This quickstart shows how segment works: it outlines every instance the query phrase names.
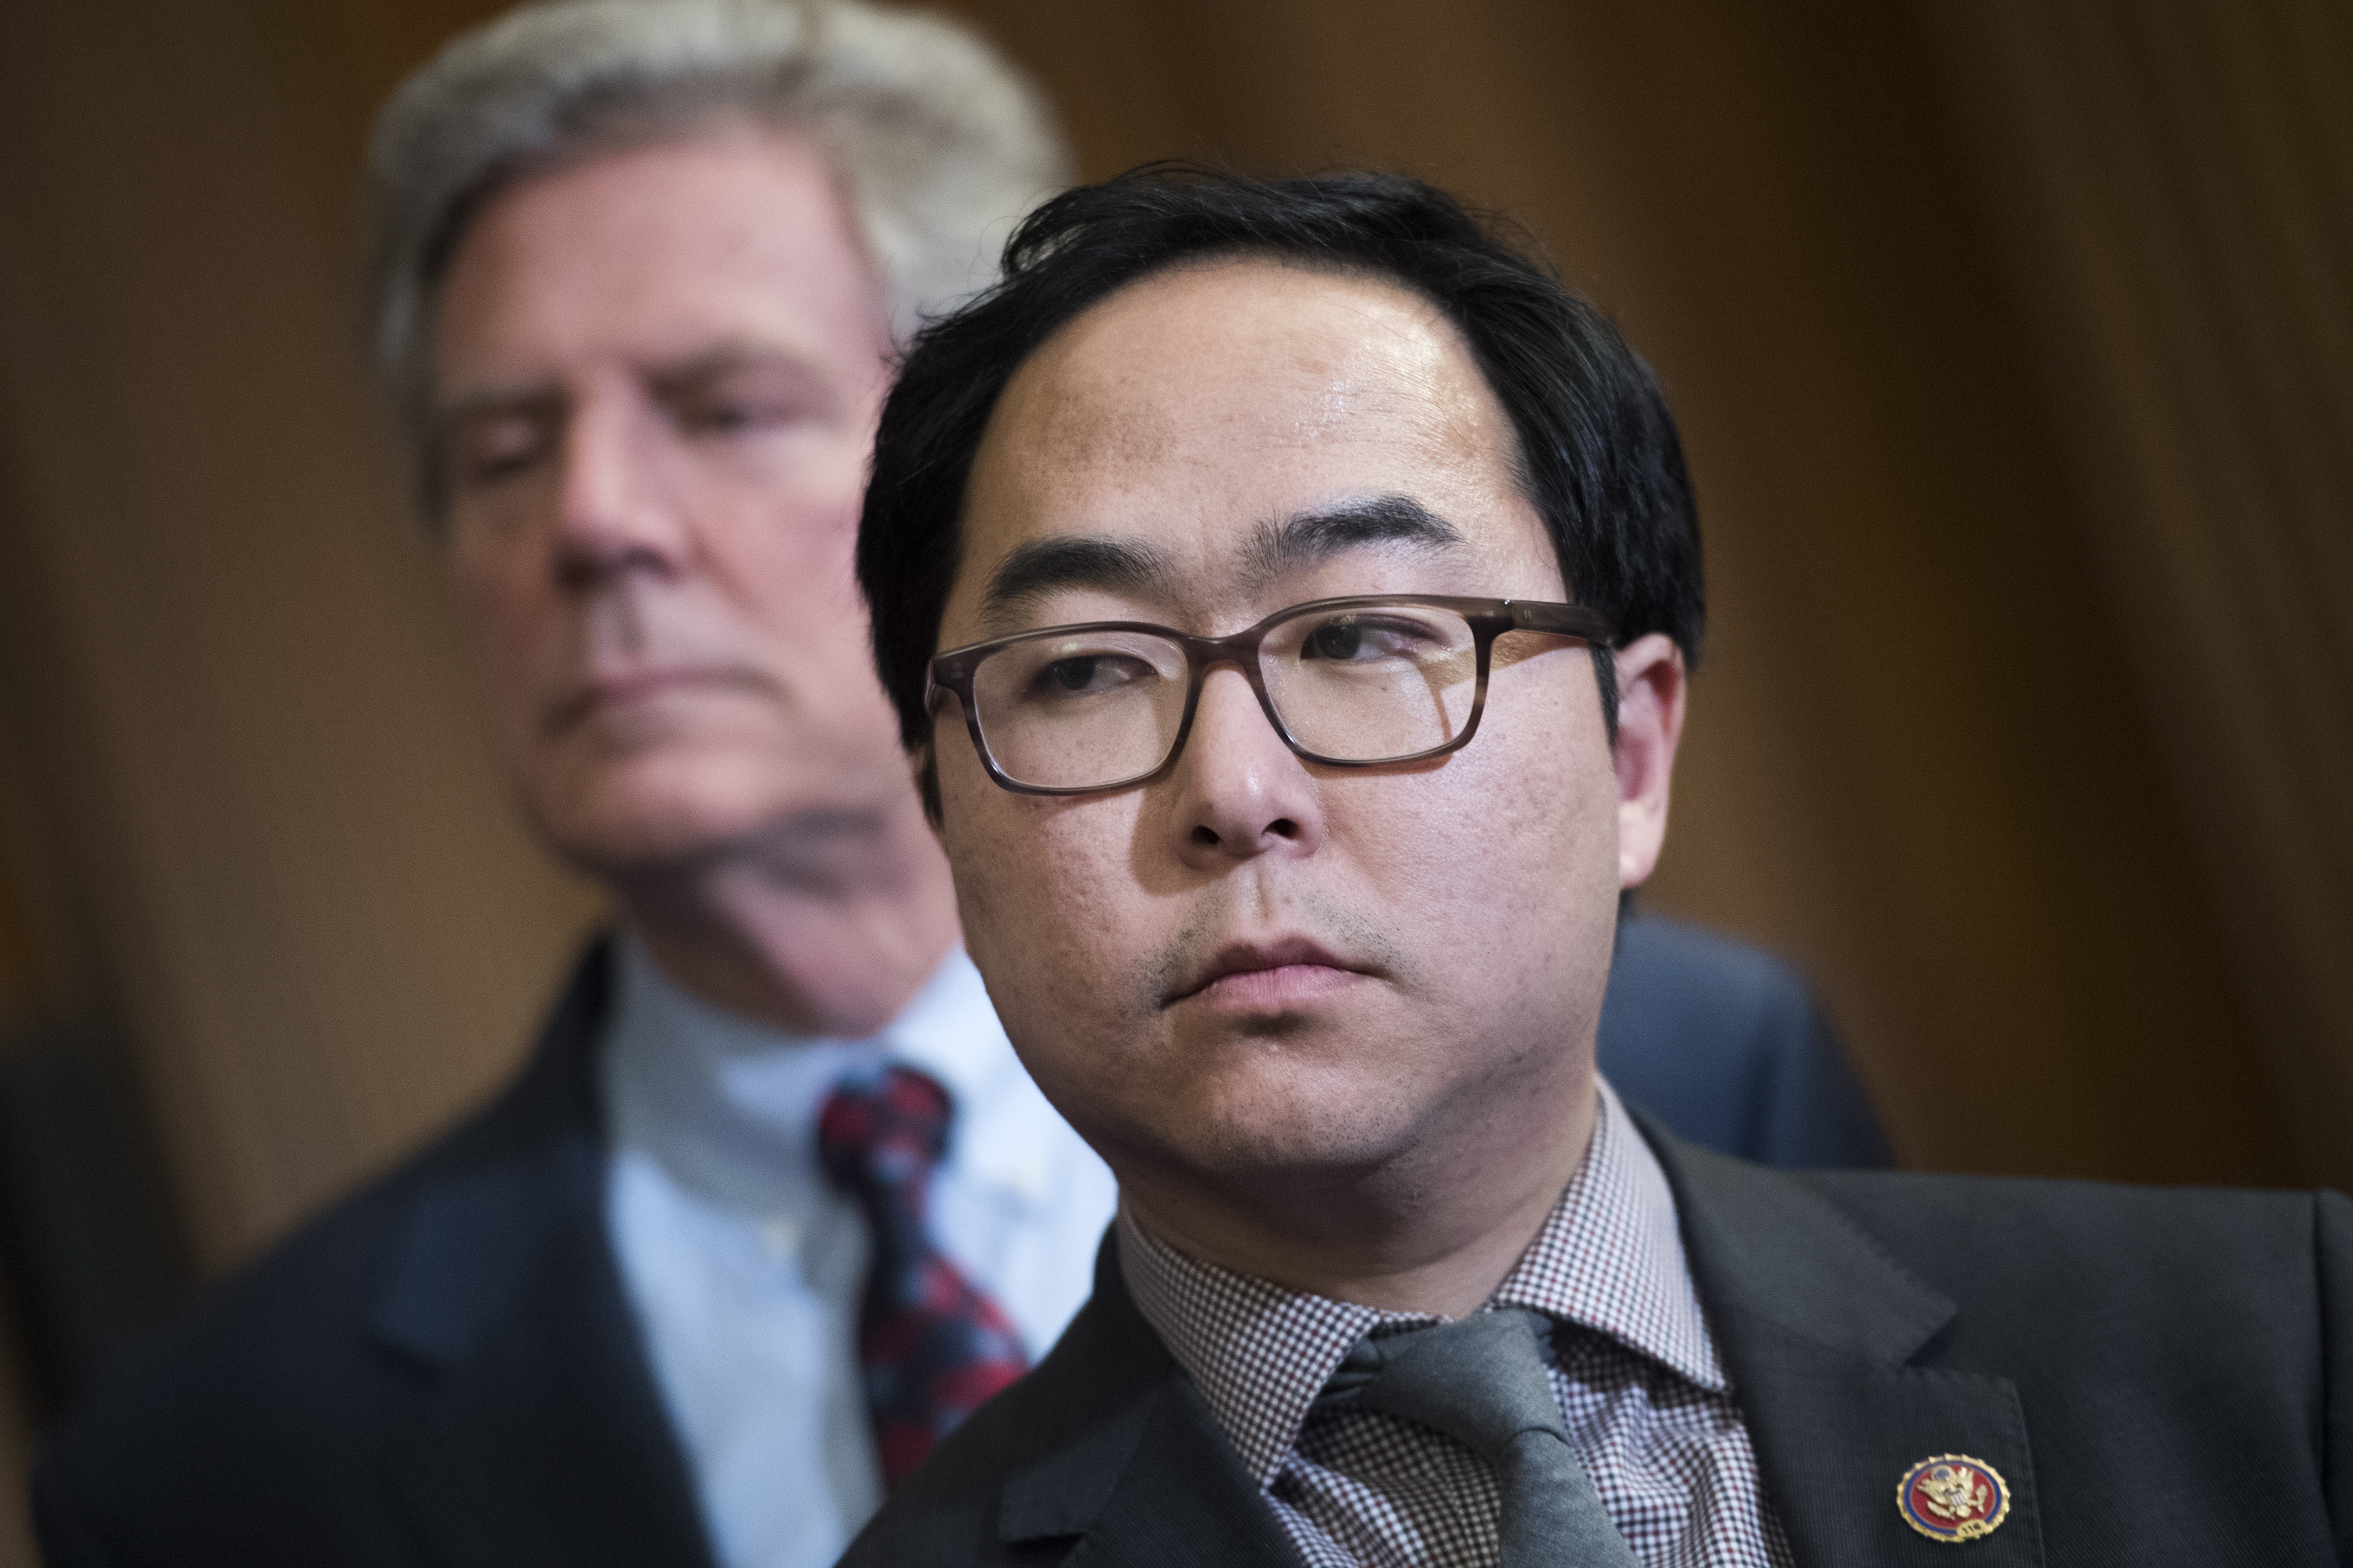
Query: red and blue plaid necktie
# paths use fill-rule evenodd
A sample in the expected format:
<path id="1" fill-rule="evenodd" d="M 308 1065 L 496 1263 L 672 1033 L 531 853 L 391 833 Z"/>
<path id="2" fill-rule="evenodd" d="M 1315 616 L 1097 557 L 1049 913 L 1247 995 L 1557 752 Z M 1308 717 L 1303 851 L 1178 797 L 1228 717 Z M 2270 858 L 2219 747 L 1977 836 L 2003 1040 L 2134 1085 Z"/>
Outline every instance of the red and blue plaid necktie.
<path id="1" fill-rule="evenodd" d="M 871 1084 L 838 1088 L 821 1111 L 818 1126 L 819 1158 L 831 1179 L 860 1205 L 872 1234 L 873 1254 L 860 1314 L 860 1355 L 885 1485 L 892 1487 L 927 1457 L 934 1445 L 976 1408 L 1026 1371 L 1026 1358 L 1016 1332 L 999 1308 L 974 1287 L 932 1241 L 925 1222 L 930 1179 L 945 1149 L 951 1101 L 944 1089 L 927 1075 L 894 1065 Z"/>

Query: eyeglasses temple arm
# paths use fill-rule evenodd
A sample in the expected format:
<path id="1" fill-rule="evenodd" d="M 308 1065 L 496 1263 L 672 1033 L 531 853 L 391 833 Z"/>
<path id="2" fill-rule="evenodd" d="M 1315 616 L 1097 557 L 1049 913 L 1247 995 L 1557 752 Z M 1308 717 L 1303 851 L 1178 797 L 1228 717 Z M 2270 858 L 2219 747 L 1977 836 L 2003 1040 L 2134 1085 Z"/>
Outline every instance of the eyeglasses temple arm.
<path id="1" fill-rule="evenodd" d="M 1606 617 L 1585 606 L 1547 602 L 1510 600 L 1505 602 L 1515 628 L 1573 636 L 1601 646 L 1613 646 L 1616 631 Z"/>

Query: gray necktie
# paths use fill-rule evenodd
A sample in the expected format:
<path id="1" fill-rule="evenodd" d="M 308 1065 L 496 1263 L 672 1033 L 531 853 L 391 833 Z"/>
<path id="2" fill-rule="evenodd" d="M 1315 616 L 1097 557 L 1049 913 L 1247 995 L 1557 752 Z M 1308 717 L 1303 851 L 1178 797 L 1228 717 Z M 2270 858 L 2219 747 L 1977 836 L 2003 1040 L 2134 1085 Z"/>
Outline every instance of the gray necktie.
<path id="1" fill-rule="evenodd" d="M 1506 1309 L 1388 1336 L 1361 1339 L 1319 1396 L 1317 1409 L 1348 1406 L 1381 1412 L 1431 1427 L 1462 1444 L 1493 1465 L 1502 1487 L 1498 1568 L 1637 1568 L 1637 1560 L 1610 1521 L 1565 1430 L 1546 1370 L 1550 1322 L 1534 1312 Z"/>

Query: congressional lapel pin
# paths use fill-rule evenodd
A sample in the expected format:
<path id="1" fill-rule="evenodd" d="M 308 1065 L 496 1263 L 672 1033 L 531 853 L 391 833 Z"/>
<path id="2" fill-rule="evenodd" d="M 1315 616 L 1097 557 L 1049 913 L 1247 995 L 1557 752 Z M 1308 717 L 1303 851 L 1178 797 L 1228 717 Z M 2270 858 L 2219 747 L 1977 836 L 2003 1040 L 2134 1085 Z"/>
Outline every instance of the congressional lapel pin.
<path id="1" fill-rule="evenodd" d="M 1998 1472 L 1982 1461 L 1964 1455 L 1945 1454 L 1923 1459 L 1905 1473 L 1897 1490 L 1898 1510 L 1912 1528 L 1935 1540 L 1950 1542 L 1974 1541 L 1990 1533 L 2006 1519 L 2010 1500 L 2007 1486 Z"/>

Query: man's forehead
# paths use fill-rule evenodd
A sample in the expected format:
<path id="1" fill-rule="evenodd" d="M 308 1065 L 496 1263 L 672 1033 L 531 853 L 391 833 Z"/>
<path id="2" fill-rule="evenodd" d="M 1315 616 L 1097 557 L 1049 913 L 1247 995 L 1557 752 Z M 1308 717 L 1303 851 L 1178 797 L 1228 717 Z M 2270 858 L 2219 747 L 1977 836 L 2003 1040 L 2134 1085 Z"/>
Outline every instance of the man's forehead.
<path id="1" fill-rule="evenodd" d="M 1433 304 L 1395 281 L 1257 258 L 1232 258 L 1193 264 L 1148 277 L 1100 301 L 1050 339 L 1010 379 L 991 425 L 1018 427 L 1028 447 L 1120 468 L 1203 453 L 1204 444 L 1226 440 L 1263 447 L 1302 447 L 1407 428 L 1461 446 L 1475 443 L 1490 395 L 1458 332 Z"/>
<path id="2" fill-rule="evenodd" d="M 502 190 L 465 229 L 443 282 L 435 331 L 437 380 L 444 392 L 543 377 L 564 365 L 599 357 L 668 372 L 696 359 L 754 349 L 812 360 L 879 358 L 885 342 L 881 296 L 829 168 L 807 138 L 755 127 L 716 124 L 696 133 L 601 153 Z"/>
<path id="3" fill-rule="evenodd" d="M 1155 556 L 1174 574 L 1213 569 L 1240 581 L 1271 576 L 1268 563 L 1332 553 L 1277 547 L 1312 535 L 1324 545 L 1348 533 L 1335 520 L 1412 514 L 1433 521 L 1417 542 L 1473 541 L 1505 511 L 1521 515 L 1512 429 L 1457 330 L 1429 300 L 1388 280 L 1251 259 L 1195 265 L 1134 283 L 1082 315 L 1039 350 L 1010 381 L 981 444 L 967 492 L 965 582 L 957 595 L 978 613 L 977 595 L 1006 605 L 999 568 L 1029 541 L 1113 536 Z M 1409 532 L 1374 528 L 1362 542 L 1402 542 Z"/>

